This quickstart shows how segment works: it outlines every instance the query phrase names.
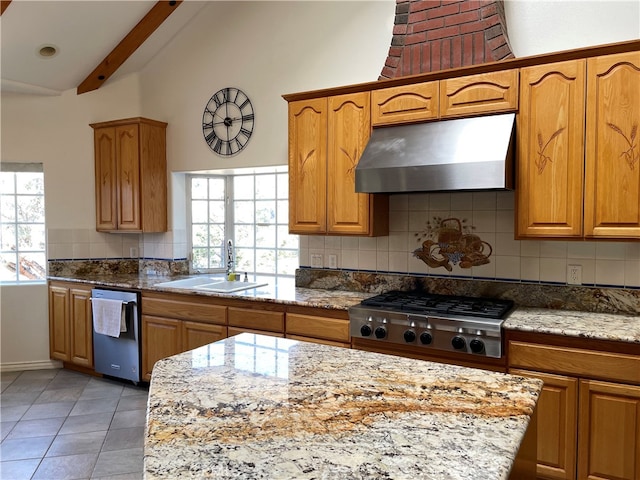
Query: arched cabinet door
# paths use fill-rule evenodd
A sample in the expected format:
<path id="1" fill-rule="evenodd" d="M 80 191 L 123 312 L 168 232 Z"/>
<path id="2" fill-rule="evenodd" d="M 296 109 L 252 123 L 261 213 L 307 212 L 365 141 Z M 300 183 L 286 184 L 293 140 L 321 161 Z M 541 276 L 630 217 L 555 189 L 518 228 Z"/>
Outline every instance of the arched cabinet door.
<path id="1" fill-rule="evenodd" d="M 587 64 L 587 141 L 586 146 L 584 223 L 586 237 L 622 238 L 640 238 L 640 51 L 590 58 Z"/>

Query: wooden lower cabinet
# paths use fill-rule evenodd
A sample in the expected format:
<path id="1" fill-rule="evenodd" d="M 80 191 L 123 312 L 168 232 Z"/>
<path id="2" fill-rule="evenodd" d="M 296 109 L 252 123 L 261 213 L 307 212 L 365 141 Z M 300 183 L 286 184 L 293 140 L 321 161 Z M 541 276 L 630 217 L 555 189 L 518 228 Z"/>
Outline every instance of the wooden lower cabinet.
<path id="1" fill-rule="evenodd" d="M 231 327 L 231 325 L 228 329 L 228 336 L 231 337 L 243 333 L 248 333 L 264 335 L 281 338 L 285 338 L 283 333 L 279 333 L 268 331 L 256 329 L 252 329 L 239 327 Z"/>
<path id="2" fill-rule="evenodd" d="M 222 325 L 217 325 L 188 321 L 184 321 L 182 325 L 183 331 L 183 347 L 185 351 L 191 350 L 210 343 L 216 342 L 227 337 L 227 327 Z"/>
<path id="3" fill-rule="evenodd" d="M 511 374 L 536 377 L 545 382 L 538 406 L 538 457 L 537 474 L 539 479 L 618 480 L 640 480 L 640 357 L 636 346 L 595 341 L 591 349 L 588 340 L 567 340 L 562 337 L 551 335 L 531 334 L 531 342 L 527 338 L 527 334 L 509 335 L 507 356 Z"/>
<path id="4" fill-rule="evenodd" d="M 228 324 L 230 328 L 234 327 L 243 331 L 248 331 L 269 332 L 277 334 L 284 334 L 284 323 L 285 313 L 282 311 L 272 311 L 264 309 L 265 304 L 262 309 L 247 308 L 229 307 L 228 312 Z"/>
<path id="5" fill-rule="evenodd" d="M 70 283 L 50 282 L 48 291 L 49 305 L 49 326 L 50 358 L 93 369 L 93 333 L 91 307 L 91 286 Z"/>
<path id="6" fill-rule="evenodd" d="M 578 383 L 577 379 L 569 377 L 515 369 L 510 369 L 509 374 L 540 378 L 544 381 L 544 386 L 538 402 L 537 460 L 538 464 L 537 469 L 538 478 L 551 479 L 576 479 L 576 448 Z"/>
<path id="7" fill-rule="evenodd" d="M 142 376 L 143 380 L 150 381 L 153 367 L 158 360 L 183 352 L 182 331 L 182 320 L 158 317 L 147 315 L 142 315 Z"/>
<path id="8" fill-rule="evenodd" d="M 350 341 L 349 324 L 348 318 L 335 318 L 287 312 L 286 317 L 286 336 L 289 338 L 299 337 L 302 339 L 315 339 L 318 341 L 323 341 L 327 344 L 339 345 L 340 346 L 349 345 Z"/>
<path id="9" fill-rule="evenodd" d="M 588 380 L 580 380 L 579 407 L 578 452 L 579 457 L 578 468 L 578 478 L 593 480 L 607 479 L 624 480 L 640 480 L 640 386 L 635 386 Z"/>

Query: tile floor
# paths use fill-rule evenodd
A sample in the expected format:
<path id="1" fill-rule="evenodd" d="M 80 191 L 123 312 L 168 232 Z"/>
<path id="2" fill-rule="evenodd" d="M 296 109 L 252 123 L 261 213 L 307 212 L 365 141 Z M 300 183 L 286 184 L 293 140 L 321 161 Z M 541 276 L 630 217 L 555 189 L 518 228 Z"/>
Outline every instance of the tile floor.
<path id="1" fill-rule="evenodd" d="M 2 480 L 44 479 L 49 480 L 102 479 L 137 480 L 143 477 L 143 444 L 148 390 L 145 386 L 135 387 L 131 383 L 99 378 L 63 369 L 59 370 L 41 370 L 1 373 L 0 414 L 0 476 Z"/>

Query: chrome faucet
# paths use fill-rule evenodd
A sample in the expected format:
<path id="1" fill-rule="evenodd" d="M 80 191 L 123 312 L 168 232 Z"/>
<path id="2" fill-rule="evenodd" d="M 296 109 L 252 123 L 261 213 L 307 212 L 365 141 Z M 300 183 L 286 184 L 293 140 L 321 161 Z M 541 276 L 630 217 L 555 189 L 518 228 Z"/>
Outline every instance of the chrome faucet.
<path id="1" fill-rule="evenodd" d="M 232 240 L 228 240 L 227 243 L 227 271 L 226 269 L 227 276 L 233 271 L 234 265 L 234 258 L 233 245 Z"/>

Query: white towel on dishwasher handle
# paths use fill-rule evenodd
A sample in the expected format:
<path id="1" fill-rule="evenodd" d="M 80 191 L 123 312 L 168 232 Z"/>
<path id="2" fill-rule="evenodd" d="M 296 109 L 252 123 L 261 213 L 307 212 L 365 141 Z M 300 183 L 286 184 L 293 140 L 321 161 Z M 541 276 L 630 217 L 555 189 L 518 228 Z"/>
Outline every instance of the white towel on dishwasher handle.
<path id="1" fill-rule="evenodd" d="M 126 316 L 124 306 L 124 302 L 120 300 L 95 298 L 92 298 L 92 312 L 94 329 L 96 333 L 115 337 L 119 337 L 121 332 L 126 332 Z"/>

